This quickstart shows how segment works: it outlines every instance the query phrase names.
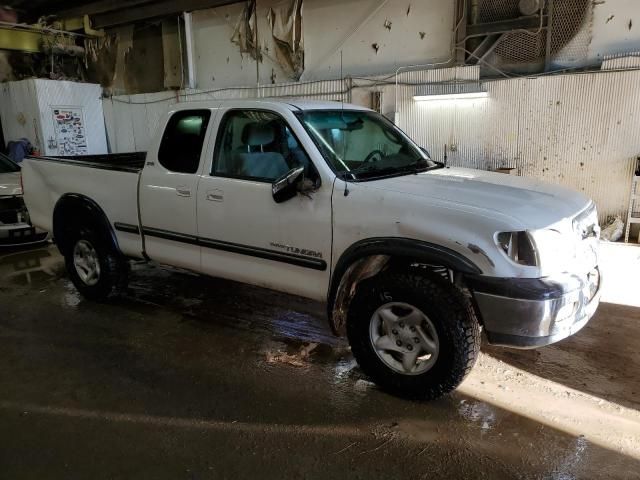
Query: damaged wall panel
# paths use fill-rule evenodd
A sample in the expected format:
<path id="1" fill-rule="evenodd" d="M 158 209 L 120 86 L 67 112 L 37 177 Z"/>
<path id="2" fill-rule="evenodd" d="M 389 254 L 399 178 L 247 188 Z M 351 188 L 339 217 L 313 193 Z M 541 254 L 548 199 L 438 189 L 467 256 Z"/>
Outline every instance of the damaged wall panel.
<path id="1" fill-rule="evenodd" d="M 162 48 L 162 25 L 148 24 L 149 25 L 136 25 L 133 32 L 132 45 L 125 58 L 125 84 L 127 92 L 131 93 L 160 91 L 164 89 L 164 60 Z"/>
<path id="2" fill-rule="evenodd" d="M 256 0 L 251 0 L 245 4 L 236 22 L 234 30 L 230 40 L 237 45 L 241 54 L 248 55 L 255 60 L 260 60 L 260 53 L 258 48 L 257 29 Z"/>
<path id="3" fill-rule="evenodd" d="M 106 92 L 110 92 L 113 86 L 114 78 L 116 70 L 116 63 L 118 51 L 118 35 L 105 35 L 104 37 L 94 38 L 85 40 L 85 62 L 87 70 L 87 75 L 90 81 L 100 84 Z"/>
<path id="4" fill-rule="evenodd" d="M 243 3 L 193 12 L 193 31 L 195 54 L 197 86 L 202 89 L 221 88 L 235 86 L 254 86 L 258 83 L 269 84 L 275 81 L 286 81 L 291 76 L 283 70 L 275 59 L 275 51 L 271 40 L 270 27 L 267 20 L 268 10 L 264 1 L 257 1 L 257 12 L 252 20 L 250 4 Z M 260 42 L 259 63 L 256 69 L 255 42 L 249 38 L 257 32 Z M 267 5 L 272 5 L 276 2 L 271 2 Z"/>
<path id="5" fill-rule="evenodd" d="M 289 74 L 290 78 L 296 81 L 300 79 L 304 71 L 304 43 L 302 14 L 303 0 L 285 0 L 269 8 L 267 16 L 277 61 L 281 68 Z"/>
<path id="6" fill-rule="evenodd" d="M 435 0 L 424 0 L 417 2 L 402 0 L 351 0 L 347 2 L 319 0 L 257 0 L 218 8 L 197 11 L 193 13 L 198 88 L 204 89 L 243 85 L 267 84 L 301 80 L 334 79 L 340 76 L 340 50 L 344 50 L 344 75 L 367 75 L 391 72 L 400 66 L 448 59 L 451 55 L 451 31 L 454 15 L 454 3 Z M 259 47 L 259 64 L 256 70 L 255 55 L 256 45 L 250 40 L 257 36 Z"/>
<path id="7" fill-rule="evenodd" d="M 343 54 L 344 74 L 353 76 L 372 75 L 394 71 L 401 66 L 446 60 L 451 57 L 451 42 L 454 19 L 455 1 L 444 2 L 437 0 L 405 1 L 391 0 L 351 0 L 347 2 L 328 2 L 320 0 L 305 0 L 305 70 L 302 80 L 336 78 L 340 71 L 340 50 Z"/>
<path id="8" fill-rule="evenodd" d="M 144 24 L 120 27 L 109 31 L 106 37 L 88 40 L 85 45 L 87 69 L 90 75 L 88 80 L 102 84 L 106 94 L 137 93 L 160 91 L 165 89 L 164 55 L 162 25 Z"/>
<path id="9" fill-rule="evenodd" d="M 162 21 L 162 47 L 164 75 L 164 88 L 169 89 L 182 88 L 184 85 L 184 70 L 183 59 L 184 52 L 181 51 L 182 39 L 178 35 L 182 35 L 182 30 L 180 16 Z"/>

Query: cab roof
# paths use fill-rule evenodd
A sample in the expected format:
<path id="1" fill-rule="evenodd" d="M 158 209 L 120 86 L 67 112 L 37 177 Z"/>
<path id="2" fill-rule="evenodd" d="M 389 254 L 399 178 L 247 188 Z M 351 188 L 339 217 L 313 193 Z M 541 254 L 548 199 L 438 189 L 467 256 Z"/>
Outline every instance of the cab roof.
<path id="1" fill-rule="evenodd" d="M 253 99 L 240 99 L 214 100 L 187 102 L 183 102 L 171 105 L 169 109 L 173 111 L 178 110 L 201 108 L 213 108 L 230 104 L 249 107 L 277 105 L 290 109 L 292 111 L 302 110 L 306 111 L 311 110 L 334 110 L 341 109 L 369 111 L 370 109 L 357 105 L 335 101 L 322 101 L 294 98 L 255 98 Z"/>

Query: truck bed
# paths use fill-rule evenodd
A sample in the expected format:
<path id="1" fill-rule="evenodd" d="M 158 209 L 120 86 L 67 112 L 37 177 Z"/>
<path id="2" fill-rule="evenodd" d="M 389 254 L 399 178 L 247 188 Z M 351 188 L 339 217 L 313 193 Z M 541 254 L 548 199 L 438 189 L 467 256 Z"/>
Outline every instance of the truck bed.
<path id="1" fill-rule="evenodd" d="M 22 177 L 24 189 L 24 197 L 33 225 L 47 231 L 52 231 L 54 210 L 59 199 L 66 195 L 82 196 L 94 202 L 102 209 L 106 217 L 113 226 L 117 222 L 137 226 L 139 222 L 137 201 L 139 173 L 143 166 L 146 153 L 130 153 L 110 155 L 93 155 L 74 157 L 27 157 L 22 164 Z M 134 257 L 139 256 L 142 249 L 140 236 L 115 231 L 121 251 L 126 255 Z"/>
<path id="2" fill-rule="evenodd" d="M 143 168 L 146 157 L 146 152 L 132 152 L 128 153 L 72 156 L 52 156 L 30 157 L 30 159 L 46 161 L 51 161 L 80 166 L 110 170 L 132 172 L 137 173 Z"/>

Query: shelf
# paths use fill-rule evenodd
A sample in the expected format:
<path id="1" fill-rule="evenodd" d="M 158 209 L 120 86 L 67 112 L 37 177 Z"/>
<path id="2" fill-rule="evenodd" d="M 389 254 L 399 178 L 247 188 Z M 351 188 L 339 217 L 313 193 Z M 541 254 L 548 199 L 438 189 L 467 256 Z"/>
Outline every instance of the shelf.
<path id="1" fill-rule="evenodd" d="M 631 226 L 634 225 L 640 224 L 640 217 L 636 217 L 632 216 L 632 212 L 637 214 L 638 203 L 640 202 L 640 175 L 634 175 L 633 180 L 630 198 L 630 202 L 629 206 L 624 238 L 626 243 L 628 243 L 631 229 Z M 638 233 L 638 243 L 640 243 L 640 233 Z"/>

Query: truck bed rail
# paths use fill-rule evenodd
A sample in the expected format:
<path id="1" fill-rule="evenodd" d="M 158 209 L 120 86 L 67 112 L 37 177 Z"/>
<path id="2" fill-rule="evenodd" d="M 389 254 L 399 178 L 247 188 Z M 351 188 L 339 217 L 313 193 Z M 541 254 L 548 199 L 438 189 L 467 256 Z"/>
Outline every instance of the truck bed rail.
<path id="1" fill-rule="evenodd" d="M 33 157 L 35 156 L 26 157 L 32 160 L 57 162 L 80 166 L 110 170 L 138 173 L 143 168 L 146 157 L 146 152 L 132 152 L 130 153 L 93 155 L 70 156 L 45 156 Z"/>

